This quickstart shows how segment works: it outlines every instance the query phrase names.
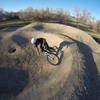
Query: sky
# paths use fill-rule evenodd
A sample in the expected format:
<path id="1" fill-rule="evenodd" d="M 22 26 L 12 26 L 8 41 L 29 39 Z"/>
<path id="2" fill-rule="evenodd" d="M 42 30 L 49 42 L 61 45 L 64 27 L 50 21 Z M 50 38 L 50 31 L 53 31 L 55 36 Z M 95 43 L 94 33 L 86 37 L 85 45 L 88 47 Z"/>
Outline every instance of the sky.
<path id="1" fill-rule="evenodd" d="M 3 8 L 4 10 L 11 11 L 17 11 L 23 9 L 24 9 L 31 6 L 31 7 L 36 8 L 63 8 L 65 10 L 70 10 L 70 11 L 74 9 L 75 7 L 80 8 L 86 8 L 91 14 L 93 16 L 97 19 L 100 19 L 100 0 L 0 0 L 0 8 Z"/>

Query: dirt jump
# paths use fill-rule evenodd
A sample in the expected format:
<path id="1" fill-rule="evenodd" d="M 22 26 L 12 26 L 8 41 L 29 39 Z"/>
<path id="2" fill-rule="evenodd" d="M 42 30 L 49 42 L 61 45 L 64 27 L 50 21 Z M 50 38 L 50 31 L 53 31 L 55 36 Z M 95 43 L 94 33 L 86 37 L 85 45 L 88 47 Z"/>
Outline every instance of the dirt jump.
<path id="1" fill-rule="evenodd" d="M 76 28 L 60 24 L 46 23 L 34 23 L 18 29 L 12 32 L 5 32 L 1 31 L 0 33 L 0 37 L 2 37 L 0 40 L 2 46 L 0 46 L 1 51 L 0 52 L 0 60 L 1 58 L 0 65 L 0 100 L 100 100 L 100 44 L 96 43 L 94 39 L 86 33 Z M 45 38 L 50 46 L 52 47 L 56 46 L 57 47 L 57 51 L 56 51 L 58 59 L 57 63 L 52 63 L 47 59 L 47 55 L 45 55 L 42 51 L 40 55 L 37 54 L 36 49 L 30 42 L 32 37 L 40 37 Z"/>

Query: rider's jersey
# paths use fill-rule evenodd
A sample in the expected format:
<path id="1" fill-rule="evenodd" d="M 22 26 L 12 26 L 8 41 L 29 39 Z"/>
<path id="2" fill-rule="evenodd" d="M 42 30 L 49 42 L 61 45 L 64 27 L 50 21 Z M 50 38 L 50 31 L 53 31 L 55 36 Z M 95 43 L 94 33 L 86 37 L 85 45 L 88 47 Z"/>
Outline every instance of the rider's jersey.
<path id="1" fill-rule="evenodd" d="M 37 38 L 32 38 L 31 41 L 32 45 L 33 44 L 36 42 Z"/>

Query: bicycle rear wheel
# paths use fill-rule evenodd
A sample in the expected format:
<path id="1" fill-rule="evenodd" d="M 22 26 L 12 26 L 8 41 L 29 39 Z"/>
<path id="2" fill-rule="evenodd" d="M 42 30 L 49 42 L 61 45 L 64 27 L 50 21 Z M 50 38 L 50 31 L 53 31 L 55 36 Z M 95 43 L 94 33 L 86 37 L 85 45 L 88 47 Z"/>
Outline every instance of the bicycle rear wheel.
<path id="1" fill-rule="evenodd" d="M 47 59 L 49 63 L 53 65 L 57 65 L 59 61 L 59 59 L 57 55 L 52 53 L 49 54 L 51 55 L 47 55 Z"/>

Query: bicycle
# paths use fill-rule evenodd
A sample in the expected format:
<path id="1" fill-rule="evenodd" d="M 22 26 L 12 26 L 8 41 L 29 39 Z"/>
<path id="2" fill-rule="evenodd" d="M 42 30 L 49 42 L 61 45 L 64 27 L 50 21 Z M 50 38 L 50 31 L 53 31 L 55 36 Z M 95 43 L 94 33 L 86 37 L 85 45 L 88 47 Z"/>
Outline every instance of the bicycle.
<path id="1" fill-rule="evenodd" d="M 45 50 L 44 53 L 47 57 L 48 62 L 53 65 L 57 65 L 59 61 L 59 58 L 56 53 L 57 51 L 57 47 L 55 47 L 57 46 L 53 47 L 53 49 L 49 50 Z"/>

